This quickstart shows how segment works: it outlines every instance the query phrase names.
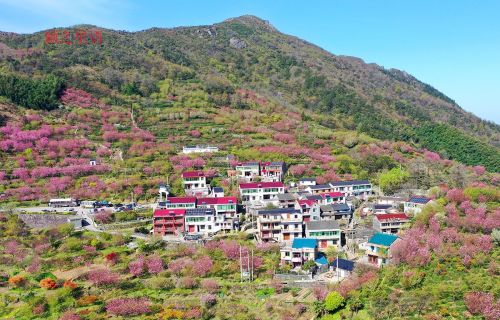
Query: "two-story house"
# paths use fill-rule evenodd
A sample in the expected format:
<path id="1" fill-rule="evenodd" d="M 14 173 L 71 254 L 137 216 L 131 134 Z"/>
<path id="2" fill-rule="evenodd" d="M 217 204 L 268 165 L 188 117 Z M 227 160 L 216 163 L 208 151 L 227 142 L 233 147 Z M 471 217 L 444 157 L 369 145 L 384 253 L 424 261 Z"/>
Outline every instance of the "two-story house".
<path id="1" fill-rule="evenodd" d="M 190 234 L 200 234 L 207 235 L 219 231 L 215 226 L 215 222 L 216 218 L 215 209 L 211 208 L 197 208 L 195 209 L 187 209 L 185 213 L 185 231 Z"/>
<path id="2" fill-rule="evenodd" d="M 389 263 L 392 257 L 391 248 L 393 245 L 399 238 L 395 235 L 383 233 L 377 233 L 370 238 L 365 246 L 366 248 L 366 253 L 368 262 L 379 267 Z"/>
<path id="3" fill-rule="evenodd" d="M 277 161 L 273 162 L 262 162 L 261 165 L 261 170 L 260 174 L 262 179 L 262 181 L 275 182 L 282 181 L 285 173 L 286 171 L 286 165 L 284 162 L 280 161 Z"/>
<path id="4" fill-rule="evenodd" d="M 281 261 L 282 264 L 290 264 L 294 267 L 301 266 L 306 262 L 310 260 L 313 261 L 317 258 L 318 254 L 318 244 L 316 239 L 302 238 L 297 238 L 293 240 L 293 241 L 291 246 L 285 246 L 280 249 Z"/>
<path id="5" fill-rule="evenodd" d="M 339 225 L 337 221 L 333 220 L 323 220 L 321 221 L 310 221 L 305 223 L 306 234 L 306 238 L 313 238 L 318 240 L 318 244 L 319 250 L 324 251 L 330 246 L 334 246 L 338 249 L 340 249 L 341 243 L 341 230 Z"/>
<path id="6" fill-rule="evenodd" d="M 329 184 L 334 192 L 340 192 L 348 196 L 355 196 L 364 199 L 372 194 L 372 186 L 368 180 L 352 180 L 348 181 L 342 181 L 330 182 Z"/>
<path id="7" fill-rule="evenodd" d="M 277 201 L 277 195 L 285 193 L 285 185 L 281 182 L 255 182 L 253 183 L 241 183 L 239 186 L 240 194 L 242 201 L 247 202 L 253 203 L 258 202 L 265 202 L 271 200 Z"/>
<path id="8" fill-rule="evenodd" d="M 352 210 L 347 204 L 343 203 L 332 203 L 334 204 L 324 205 L 320 206 L 321 214 L 321 218 L 324 220 L 336 220 L 343 219 L 350 220 L 352 216 Z"/>
<path id="9" fill-rule="evenodd" d="M 210 194 L 210 186 L 207 182 L 207 177 L 203 171 L 190 171 L 182 173 L 183 185 L 186 196 L 206 196 Z"/>
<path id="10" fill-rule="evenodd" d="M 402 213 L 391 213 L 389 214 L 379 214 L 373 217 L 373 226 L 374 230 L 382 233 L 397 234 L 401 229 L 406 227 L 409 225 L 410 219 L 406 214 Z"/>
<path id="11" fill-rule="evenodd" d="M 258 178 L 260 177 L 260 163 L 256 161 L 247 161 L 249 162 L 244 162 L 238 163 L 235 167 L 236 173 L 238 178 L 249 182 L 253 181 Z"/>

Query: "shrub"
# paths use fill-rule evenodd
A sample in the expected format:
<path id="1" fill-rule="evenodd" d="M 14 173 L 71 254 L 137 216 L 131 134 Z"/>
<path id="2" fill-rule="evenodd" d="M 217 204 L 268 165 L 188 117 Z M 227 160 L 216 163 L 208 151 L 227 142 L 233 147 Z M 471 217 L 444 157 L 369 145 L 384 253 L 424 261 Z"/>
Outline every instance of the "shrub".
<path id="1" fill-rule="evenodd" d="M 201 294 L 200 300 L 201 304 L 206 307 L 209 308 L 215 305 L 217 302 L 216 296 L 213 294 L 203 294 L 202 296 Z"/>
<path id="2" fill-rule="evenodd" d="M 81 320 L 81 317 L 75 313 L 71 312 L 72 311 L 68 311 L 64 313 L 63 313 L 59 319 L 60 320 Z"/>
<path id="3" fill-rule="evenodd" d="M 203 279 L 201 283 L 202 288 L 212 293 L 217 292 L 219 288 L 219 285 L 216 280 L 210 279 Z"/>
<path id="4" fill-rule="evenodd" d="M 130 262 L 128 266 L 129 268 L 130 273 L 135 276 L 138 276 L 143 273 L 144 269 L 144 258 L 143 256 L 139 256 L 135 261 Z"/>
<path id="5" fill-rule="evenodd" d="M 85 295 L 87 296 L 83 296 L 77 300 L 77 305 L 80 306 L 85 306 L 93 304 L 98 300 L 98 297 L 94 295 Z"/>
<path id="6" fill-rule="evenodd" d="M 180 278 L 177 285 L 179 288 L 188 289 L 193 289 L 197 287 L 197 283 L 196 280 L 190 277 L 182 277 L 184 278 Z"/>
<path id="7" fill-rule="evenodd" d="M 164 270 L 163 263 L 162 259 L 157 255 L 153 255 L 149 257 L 148 257 L 146 261 L 146 264 L 148 273 L 152 274 L 156 274 L 159 273 Z"/>
<path id="8" fill-rule="evenodd" d="M 170 278 L 158 277 L 153 277 L 146 280 L 145 283 L 148 288 L 157 289 L 161 289 L 168 290 L 174 288 L 175 286 L 173 282 Z"/>
<path id="9" fill-rule="evenodd" d="M 55 289 L 57 286 L 57 284 L 55 280 L 51 278 L 44 278 L 46 279 L 42 279 L 39 283 L 41 288 L 48 289 L 48 290 Z"/>
<path id="10" fill-rule="evenodd" d="M 344 305 L 344 298 L 336 291 L 332 291 L 326 296 L 324 304 L 325 304 L 325 310 L 330 311 L 328 312 L 333 312 L 337 310 Z"/>
<path id="11" fill-rule="evenodd" d="M 20 275 L 15 275 L 17 276 L 13 276 L 8 279 L 8 283 L 16 287 L 20 287 L 24 285 L 26 282 L 26 281 L 25 277 Z"/>
<path id="12" fill-rule="evenodd" d="M 150 312 L 150 301 L 146 298 L 118 298 L 110 300 L 106 303 L 106 309 L 107 313 L 111 315 L 126 316 L 132 316 L 144 314 Z"/>
<path id="13" fill-rule="evenodd" d="M 69 288 L 67 289 L 73 290 L 77 288 L 78 286 L 77 284 L 70 279 L 69 279 L 65 280 L 65 281 L 63 285 L 64 288 Z"/>
<path id="14" fill-rule="evenodd" d="M 192 269 L 193 275 L 198 276 L 204 276 L 209 273 L 213 266 L 213 263 L 211 258 L 207 256 L 203 256 L 196 261 L 192 267 Z"/>
<path id="15" fill-rule="evenodd" d="M 99 286 L 104 285 L 109 285 L 118 283 L 120 279 L 119 275 L 107 269 L 97 269 L 99 270 L 94 270 L 89 272 L 87 275 L 87 279 L 93 283 L 94 284 Z"/>
<path id="16" fill-rule="evenodd" d="M 465 294 L 464 299 L 468 310 L 473 314 L 479 314 L 484 316 L 488 320 L 495 320 L 500 318 L 500 303 L 496 302 L 494 297 L 491 293 L 479 292 L 470 292 Z"/>

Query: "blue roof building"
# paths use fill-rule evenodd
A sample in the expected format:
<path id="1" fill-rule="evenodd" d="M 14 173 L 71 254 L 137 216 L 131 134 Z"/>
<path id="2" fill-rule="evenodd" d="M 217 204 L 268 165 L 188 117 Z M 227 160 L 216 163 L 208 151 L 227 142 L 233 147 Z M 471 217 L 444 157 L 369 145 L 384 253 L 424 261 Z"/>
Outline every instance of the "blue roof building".
<path id="1" fill-rule="evenodd" d="M 355 262 L 353 261 L 348 260 L 339 258 L 340 259 L 335 259 L 331 264 L 332 267 L 337 268 L 351 272 L 353 271 L 355 266 Z"/>
<path id="2" fill-rule="evenodd" d="M 292 248 L 295 249 L 309 248 L 313 249 L 317 247 L 317 239 L 307 238 L 295 238 L 294 240 L 293 238 Z"/>
<path id="3" fill-rule="evenodd" d="M 377 233 L 369 239 L 368 244 L 376 244 L 376 245 L 388 247 L 392 245 L 398 238 L 397 236 L 390 234 L 381 233 Z"/>

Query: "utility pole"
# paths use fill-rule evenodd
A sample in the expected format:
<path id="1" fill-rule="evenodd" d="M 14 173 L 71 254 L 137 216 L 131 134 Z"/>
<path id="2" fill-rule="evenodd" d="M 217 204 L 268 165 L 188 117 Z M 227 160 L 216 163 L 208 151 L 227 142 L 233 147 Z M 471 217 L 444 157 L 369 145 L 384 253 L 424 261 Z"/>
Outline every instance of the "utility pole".
<path id="1" fill-rule="evenodd" d="M 253 281 L 254 264 L 254 259 L 253 248 L 251 251 L 251 255 L 252 259 L 251 266 L 250 281 Z"/>
<path id="2" fill-rule="evenodd" d="M 243 270 L 242 259 L 242 255 L 241 244 L 239 248 L 239 252 L 240 268 L 240 282 L 242 282 L 243 276 Z"/>
<path id="3" fill-rule="evenodd" d="M 336 270 L 337 282 L 339 282 L 339 272 L 338 270 L 339 256 L 337 252 L 336 266 Z"/>

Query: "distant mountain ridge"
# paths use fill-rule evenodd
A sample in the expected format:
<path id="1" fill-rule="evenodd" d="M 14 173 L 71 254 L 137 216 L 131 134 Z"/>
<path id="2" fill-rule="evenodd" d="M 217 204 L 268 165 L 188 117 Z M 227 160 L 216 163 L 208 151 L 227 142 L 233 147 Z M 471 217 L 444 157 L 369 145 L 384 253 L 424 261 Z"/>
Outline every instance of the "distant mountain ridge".
<path id="1" fill-rule="evenodd" d="M 0 61 L 5 71 L 37 77 L 52 73 L 64 78 L 68 85 L 86 90 L 99 97 L 113 97 L 118 104 L 124 86 L 130 84 L 137 87 L 137 94 L 145 101 L 150 100 L 158 82 L 164 80 L 167 74 L 174 72 L 182 79 L 196 79 L 213 90 L 230 94 L 236 88 L 251 89 L 286 109 L 306 113 L 323 125 L 333 128 L 357 130 L 378 138 L 416 142 L 443 155 L 470 164 L 481 163 L 461 155 L 470 146 L 474 147 L 472 152 L 485 152 L 490 168 L 500 166 L 495 158 L 500 147 L 500 126 L 481 119 L 459 107 L 453 100 L 431 86 L 400 70 L 384 68 L 373 63 L 369 64 L 358 58 L 334 55 L 304 40 L 281 33 L 267 21 L 253 16 L 242 16 L 211 25 L 168 29 L 154 28 L 136 32 L 116 31 L 85 25 L 65 29 L 69 30 L 99 28 L 104 34 L 104 46 L 44 45 L 44 32 L 25 35 L 0 32 Z M 452 141 L 434 143 L 421 135 L 423 124 L 428 132 L 440 131 L 444 125 L 454 129 Z M 16 50 L 24 52 L 22 59 L 15 59 Z M 460 140 L 460 155 L 453 140 Z"/>

